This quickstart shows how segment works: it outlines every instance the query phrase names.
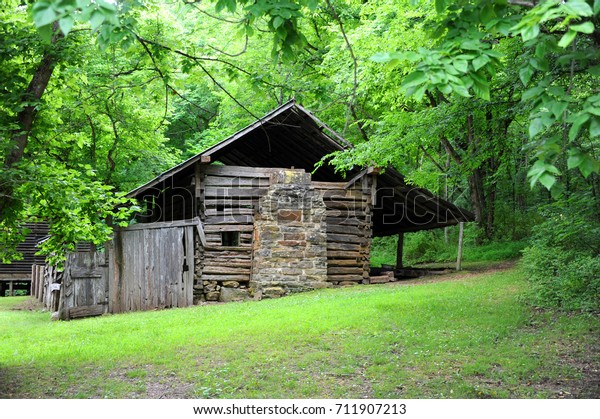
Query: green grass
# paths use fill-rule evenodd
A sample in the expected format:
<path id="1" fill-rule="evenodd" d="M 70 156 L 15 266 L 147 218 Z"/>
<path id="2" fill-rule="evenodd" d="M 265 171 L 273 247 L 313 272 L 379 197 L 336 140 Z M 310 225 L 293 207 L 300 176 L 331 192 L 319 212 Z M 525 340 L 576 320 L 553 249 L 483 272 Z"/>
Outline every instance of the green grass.
<path id="1" fill-rule="evenodd" d="M 453 241 L 446 245 L 442 237 L 438 237 L 433 233 L 428 236 L 413 233 L 405 235 L 404 258 L 404 266 L 420 265 L 426 263 L 455 263 L 457 255 L 457 243 Z M 516 259 L 521 256 L 521 252 L 527 245 L 527 241 L 495 242 L 479 245 L 466 241 L 463 250 L 463 262 L 493 262 Z M 395 266 L 396 262 L 396 237 L 374 238 L 372 250 L 371 259 L 372 266 L 378 267 L 384 264 Z"/>
<path id="2" fill-rule="evenodd" d="M 582 378 L 571 359 L 588 354 L 590 345 L 597 344 L 599 321 L 591 316 L 562 315 L 550 312 L 532 313 L 521 297 L 527 285 L 518 269 L 488 274 L 451 276 L 449 281 L 410 286 L 388 285 L 322 290 L 279 299 L 116 315 L 66 322 L 50 322 L 48 312 L 10 310 L 25 301 L 25 297 L 0 298 L 0 381 L 6 382 L 0 397 L 47 398 L 107 397 L 111 398 L 158 397 L 286 398 L 402 398 L 552 397 L 559 391 L 574 392 Z"/>

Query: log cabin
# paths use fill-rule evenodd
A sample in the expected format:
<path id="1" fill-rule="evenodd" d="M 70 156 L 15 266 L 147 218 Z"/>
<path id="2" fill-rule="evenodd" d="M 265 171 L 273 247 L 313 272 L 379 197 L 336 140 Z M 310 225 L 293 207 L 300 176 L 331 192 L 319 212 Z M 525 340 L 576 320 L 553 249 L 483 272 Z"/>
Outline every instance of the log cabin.
<path id="1" fill-rule="evenodd" d="M 22 242 L 16 247 L 16 251 L 23 257 L 19 260 L 15 260 L 9 263 L 0 263 L 0 297 L 15 295 L 18 290 L 25 294 L 29 294 L 31 289 L 32 275 L 32 271 L 33 265 L 44 263 L 44 257 L 37 255 L 38 249 L 38 242 L 48 235 L 48 225 L 44 223 L 24 223 L 23 226 L 28 232 Z"/>
<path id="2" fill-rule="evenodd" d="M 350 144 L 295 101 L 290 101 L 222 141 L 165 172 L 129 193 L 143 207 L 132 224 L 124 228 L 115 227 L 113 238 L 101 252 L 76 252 L 69 254 L 62 274 L 47 266 L 36 274 L 45 284 L 36 296 L 41 300 L 58 306 L 57 318 L 66 319 L 111 313 L 187 306 L 212 301 L 222 302 L 280 297 L 292 293 L 328 287 L 371 283 L 371 241 L 374 236 L 399 235 L 398 260 L 400 265 L 403 233 L 449 226 L 474 220 L 471 213 L 435 196 L 427 190 L 408 185 L 403 176 L 393 168 L 358 167 L 343 176 L 328 164 L 317 165 L 327 154 L 351 148 Z"/>
<path id="3" fill-rule="evenodd" d="M 188 300 L 192 302 L 274 297 L 293 292 L 337 285 L 369 283 L 371 240 L 373 236 L 399 235 L 399 264 L 401 264 L 401 241 L 403 233 L 444 227 L 474 220 L 471 213 L 437 197 L 427 190 L 408 185 L 403 176 L 393 168 L 378 169 L 373 167 L 357 168 L 344 177 L 328 164 L 317 165 L 325 155 L 353 147 L 307 110 L 292 100 L 226 139 L 173 168 L 129 193 L 129 197 L 137 199 L 146 210 L 137 217 L 135 229 L 191 221 L 197 225 L 193 237 L 181 238 L 190 242 L 184 253 L 194 253 L 183 269 L 190 270 L 189 279 L 193 284 Z M 138 237 L 137 242 L 150 240 Z"/>

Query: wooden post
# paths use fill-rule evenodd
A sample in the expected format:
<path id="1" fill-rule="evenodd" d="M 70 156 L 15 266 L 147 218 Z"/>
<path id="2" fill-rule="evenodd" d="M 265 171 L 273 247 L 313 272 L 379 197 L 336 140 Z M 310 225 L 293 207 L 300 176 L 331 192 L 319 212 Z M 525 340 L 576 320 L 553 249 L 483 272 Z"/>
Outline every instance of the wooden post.
<path id="1" fill-rule="evenodd" d="M 9 284 L 9 296 L 14 296 L 14 288 L 13 281 L 10 281 Z"/>
<path id="2" fill-rule="evenodd" d="M 461 271 L 462 267 L 461 268 L 462 258 L 463 249 L 464 227 L 464 223 L 460 221 L 459 226 L 459 233 L 458 250 L 456 266 L 456 271 Z"/>
<path id="3" fill-rule="evenodd" d="M 35 279 L 35 272 L 36 270 L 35 265 L 32 265 L 31 279 L 30 288 L 30 295 L 32 296 L 34 295 Z"/>
<path id="4" fill-rule="evenodd" d="M 396 269 L 402 269 L 403 267 L 403 249 L 404 233 L 398 233 L 397 249 L 396 260 Z"/>

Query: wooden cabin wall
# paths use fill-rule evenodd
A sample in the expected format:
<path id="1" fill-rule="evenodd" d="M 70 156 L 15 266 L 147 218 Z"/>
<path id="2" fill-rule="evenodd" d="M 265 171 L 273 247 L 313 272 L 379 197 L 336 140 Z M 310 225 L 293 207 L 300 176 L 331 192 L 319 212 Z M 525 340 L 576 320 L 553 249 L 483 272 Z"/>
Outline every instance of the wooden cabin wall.
<path id="1" fill-rule="evenodd" d="M 210 301 L 225 300 L 221 288 L 237 288 L 239 292 L 227 291 L 239 297 L 243 295 L 249 284 L 252 264 L 252 246 L 255 214 L 258 208 L 259 199 L 268 192 L 270 175 L 277 169 L 256 168 L 232 166 L 198 165 L 197 170 L 197 187 L 196 192 L 198 212 L 203 224 L 207 245 L 203 250 L 203 255 L 196 273 L 202 280 L 204 299 Z M 230 239 L 239 238 L 239 242 L 227 243 L 228 235 Z"/>
<path id="2" fill-rule="evenodd" d="M 322 193 L 326 208 L 328 281 L 336 285 L 347 285 L 353 283 L 367 283 L 369 277 L 372 230 L 371 214 L 372 210 L 372 193 L 371 188 L 373 180 L 370 176 L 366 176 L 346 189 L 346 184 L 337 182 L 312 182 L 313 186 Z"/>

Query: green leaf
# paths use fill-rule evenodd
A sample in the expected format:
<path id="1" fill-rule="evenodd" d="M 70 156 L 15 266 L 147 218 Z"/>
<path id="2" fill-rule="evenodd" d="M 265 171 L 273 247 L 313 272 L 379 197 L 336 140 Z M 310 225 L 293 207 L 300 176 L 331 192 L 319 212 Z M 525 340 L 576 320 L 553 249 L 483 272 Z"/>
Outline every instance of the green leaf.
<path id="1" fill-rule="evenodd" d="M 600 65 L 596 65 L 587 69 L 587 72 L 592 75 L 599 77 L 600 77 Z"/>
<path id="2" fill-rule="evenodd" d="M 59 26 L 62 32 L 66 37 L 68 34 L 71 30 L 74 24 L 74 18 L 69 15 L 65 16 L 59 20 Z"/>
<path id="3" fill-rule="evenodd" d="M 540 94 L 544 92 L 544 88 L 540 86 L 536 86 L 525 91 L 522 96 L 522 100 L 525 101 L 529 100 L 540 95 Z"/>
<path id="4" fill-rule="evenodd" d="M 95 30 L 104 22 L 105 18 L 104 14 L 99 11 L 94 11 L 90 19 L 90 23 L 92 30 Z"/>
<path id="5" fill-rule="evenodd" d="M 560 101 L 551 101 L 551 105 L 547 105 L 550 111 L 552 112 L 556 119 L 558 119 L 564 112 L 568 107 L 568 102 Z"/>
<path id="6" fill-rule="evenodd" d="M 588 3 L 584 0 L 572 0 L 567 2 L 563 5 L 565 9 L 577 16 L 581 16 L 585 17 L 593 15 L 594 13 L 592 9 Z"/>
<path id="7" fill-rule="evenodd" d="M 528 85 L 534 73 L 534 69 L 527 65 L 528 66 L 522 67 L 519 71 L 519 76 L 524 86 Z"/>
<path id="8" fill-rule="evenodd" d="M 598 14 L 600 11 L 600 0 L 595 0 L 594 3 L 593 8 L 593 12 L 594 14 Z"/>
<path id="9" fill-rule="evenodd" d="M 51 41 L 53 33 L 53 25 L 49 24 L 38 28 L 38 32 L 40 36 L 40 37 L 44 43 L 49 44 Z"/>
<path id="10" fill-rule="evenodd" d="M 584 113 L 576 117 L 569 131 L 569 140 L 574 141 L 578 134 L 582 126 L 587 122 L 590 117 L 589 113 Z"/>
<path id="11" fill-rule="evenodd" d="M 397 52 L 379 52 L 374 55 L 370 57 L 370 60 L 375 62 L 382 63 L 387 63 L 389 62 L 394 64 L 406 58 L 406 54 L 401 53 Z"/>
<path id="12" fill-rule="evenodd" d="M 35 25 L 39 28 L 51 24 L 55 21 L 57 17 L 56 13 L 49 3 L 43 1 L 37 3 L 33 6 L 32 11 L 33 18 Z"/>
<path id="13" fill-rule="evenodd" d="M 574 31 L 583 33 L 590 34 L 594 32 L 594 25 L 593 23 L 588 21 L 584 23 L 570 26 L 570 30 L 574 30 Z"/>
<path id="14" fill-rule="evenodd" d="M 452 87 L 455 92 L 461 96 L 466 97 L 471 97 L 471 96 L 468 90 L 464 85 L 458 84 L 453 84 Z"/>
<path id="15" fill-rule="evenodd" d="M 276 29 L 280 27 L 284 22 L 284 19 L 280 16 L 275 16 L 273 19 L 272 24 L 274 29 Z"/>
<path id="16" fill-rule="evenodd" d="M 405 88 L 422 84 L 428 81 L 428 77 L 427 74 L 421 71 L 415 71 L 411 73 L 403 80 L 402 84 Z"/>
<path id="17" fill-rule="evenodd" d="M 544 129 L 544 125 L 542 119 L 540 118 L 535 118 L 530 122 L 529 129 L 529 138 L 533 138 L 540 132 Z"/>
<path id="18" fill-rule="evenodd" d="M 593 117 L 590 123 L 590 129 L 589 127 L 590 136 L 593 137 L 600 136 L 600 118 L 596 117 Z"/>
<path id="19" fill-rule="evenodd" d="M 562 37 L 558 43 L 559 48 L 560 47 L 565 48 L 570 45 L 575 38 L 577 34 L 578 33 L 572 30 L 570 28 Z"/>
<path id="20" fill-rule="evenodd" d="M 582 152 L 580 150 L 576 149 L 570 149 L 569 152 L 569 156 L 567 160 L 567 165 L 568 169 L 573 169 L 578 167 L 582 164 L 584 160 L 584 156 Z"/>
<path id="21" fill-rule="evenodd" d="M 536 24 L 535 25 L 527 26 L 521 31 L 521 35 L 523 39 L 524 42 L 530 41 L 538 36 L 540 32 L 540 26 Z"/>
<path id="22" fill-rule="evenodd" d="M 96 2 L 100 7 L 113 12 L 117 12 L 117 8 L 115 4 L 110 3 L 104 0 L 96 0 Z"/>
<path id="23" fill-rule="evenodd" d="M 579 166 L 580 171 L 585 178 L 589 177 L 590 174 L 594 173 L 598 173 L 600 170 L 600 162 L 587 155 L 584 154 L 584 158 L 582 162 Z"/>
<path id="24" fill-rule="evenodd" d="M 446 1 L 444 0 L 435 0 L 435 6 L 436 12 L 440 14 L 444 12 L 446 8 Z"/>
<path id="25" fill-rule="evenodd" d="M 549 70 L 549 66 L 548 61 L 544 59 L 540 59 L 536 57 L 529 59 L 529 61 L 530 65 L 537 70 L 544 72 L 550 71 Z"/>
<path id="26" fill-rule="evenodd" d="M 478 57 L 474 59 L 472 63 L 475 71 L 477 71 L 491 61 L 490 57 L 485 54 L 483 54 Z"/>
<path id="27" fill-rule="evenodd" d="M 545 172 L 540 176 L 538 180 L 546 189 L 551 190 L 553 185 L 556 183 L 556 177 L 553 175 L 547 172 Z"/>
<path id="28" fill-rule="evenodd" d="M 468 70 L 468 63 L 467 61 L 459 60 L 455 60 L 453 63 L 453 65 L 458 71 L 462 73 L 466 73 Z"/>
<path id="29" fill-rule="evenodd" d="M 315 11 L 318 6 L 319 2 L 318 0 L 308 0 L 307 2 L 307 6 L 311 11 Z"/>

